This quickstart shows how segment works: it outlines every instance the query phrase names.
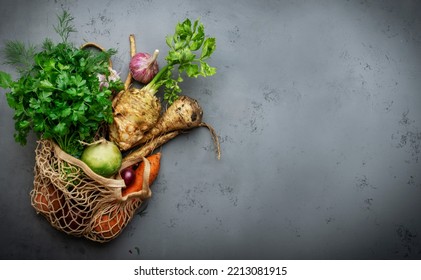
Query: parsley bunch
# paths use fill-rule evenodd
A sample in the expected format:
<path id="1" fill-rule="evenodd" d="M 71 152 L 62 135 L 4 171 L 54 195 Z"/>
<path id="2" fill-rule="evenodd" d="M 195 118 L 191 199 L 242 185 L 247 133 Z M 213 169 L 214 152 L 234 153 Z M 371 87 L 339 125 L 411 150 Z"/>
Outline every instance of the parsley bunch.
<path id="1" fill-rule="evenodd" d="M 67 12 L 63 12 L 55 29 L 62 38 L 62 42 L 55 44 L 47 38 L 38 52 L 33 46 L 26 47 L 23 43 L 14 41 L 6 43 L 5 54 L 6 58 L 5 62 L 15 66 L 20 76 L 15 82 L 10 74 L 0 71 L 0 87 L 11 90 L 6 95 L 9 106 L 14 109 L 15 131 L 14 137 L 17 142 L 24 145 L 28 134 L 32 129 L 41 138 L 54 140 L 63 150 L 74 156 L 79 157 L 84 149 L 79 141 L 92 142 L 102 124 L 111 123 L 113 119 L 111 97 L 113 93 L 122 89 L 123 85 L 120 80 L 114 81 L 110 79 L 108 87 L 101 87 L 98 78 L 98 74 L 104 74 L 107 78 L 111 75 L 109 67 L 109 59 L 116 52 L 112 50 L 100 52 L 77 48 L 67 41 L 70 32 L 74 32 L 74 28 L 71 24 L 72 19 Z M 14 52 L 15 47 L 19 45 L 19 52 Z"/>

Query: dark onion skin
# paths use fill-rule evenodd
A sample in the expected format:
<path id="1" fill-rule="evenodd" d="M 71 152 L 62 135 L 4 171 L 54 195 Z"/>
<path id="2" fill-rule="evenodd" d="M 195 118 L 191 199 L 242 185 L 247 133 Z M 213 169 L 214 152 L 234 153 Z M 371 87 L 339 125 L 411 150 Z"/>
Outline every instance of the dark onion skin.
<path id="1" fill-rule="evenodd" d="M 121 176 L 124 181 L 126 186 L 128 186 L 134 182 L 135 178 L 135 171 L 130 167 L 128 167 L 121 171 Z"/>

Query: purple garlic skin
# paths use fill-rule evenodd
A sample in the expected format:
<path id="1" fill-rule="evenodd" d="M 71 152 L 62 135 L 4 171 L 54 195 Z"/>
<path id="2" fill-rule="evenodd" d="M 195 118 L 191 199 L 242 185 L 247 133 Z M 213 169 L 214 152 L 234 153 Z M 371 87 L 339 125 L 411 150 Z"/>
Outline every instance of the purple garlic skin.
<path id="1" fill-rule="evenodd" d="M 157 61 L 157 57 L 159 52 L 157 49 L 152 56 L 147 53 L 143 53 L 141 52 L 136 54 L 131 58 L 129 66 L 130 71 L 133 79 L 143 84 L 148 84 L 155 76 L 158 73 L 159 69 Z"/>

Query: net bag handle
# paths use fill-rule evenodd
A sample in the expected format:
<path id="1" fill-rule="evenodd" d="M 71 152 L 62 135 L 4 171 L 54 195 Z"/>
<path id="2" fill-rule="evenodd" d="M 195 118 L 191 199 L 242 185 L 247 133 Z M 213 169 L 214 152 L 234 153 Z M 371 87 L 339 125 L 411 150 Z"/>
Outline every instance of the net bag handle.
<path id="1" fill-rule="evenodd" d="M 100 184 L 107 187 L 114 188 L 120 188 L 125 187 L 125 185 L 124 180 L 108 178 L 102 176 L 95 173 L 87 164 L 80 160 L 68 154 L 61 149 L 57 144 L 53 142 L 54 147 L 54 151 L 57 157 L 67 162 L 80 168 L 84 171 L 86 175 Z"/>
<path id="2" fill-rule="evenodd" d="M 106 49 L 100 46 L 100 45 L 93 42 L 88 42 L 84 44 L 79 48 L 83 49 L 91 47 L 95 48 L 103 52 L 107 51 L 106 50 Z M 109 67 L 112 68 L 112 62 L 110 57 L 108 64 L 109 62 Z"/>

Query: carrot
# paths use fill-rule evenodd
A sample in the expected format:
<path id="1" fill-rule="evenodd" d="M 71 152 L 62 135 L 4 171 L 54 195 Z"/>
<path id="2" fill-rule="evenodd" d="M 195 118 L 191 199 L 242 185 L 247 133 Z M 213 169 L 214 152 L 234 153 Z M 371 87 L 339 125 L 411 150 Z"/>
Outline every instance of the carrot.
<path id="1" fill-rule="evenodd" d="M 133 183 L 126 187 L 122 189 L 122 197 L 125 197 L 130 194 L 140 192 L 143 188 L 143 184 L 145 173 L 144 175 L 145 169 L 145 163 L 143 160 L 135 171 L 135 178 Z M 149 177 L 148 184 L 151 185 L 157 177 L 159 172 L 160 166 L 161 153 L 158 152 L 149 156 L 146 158 L 149 162 L 150 166 L 150 173 L 145 175 Z M 131 166 L 127 168 L 132 168 Z"/>

